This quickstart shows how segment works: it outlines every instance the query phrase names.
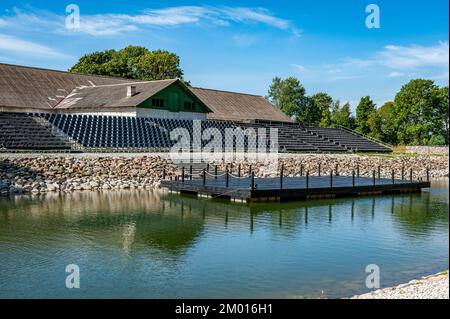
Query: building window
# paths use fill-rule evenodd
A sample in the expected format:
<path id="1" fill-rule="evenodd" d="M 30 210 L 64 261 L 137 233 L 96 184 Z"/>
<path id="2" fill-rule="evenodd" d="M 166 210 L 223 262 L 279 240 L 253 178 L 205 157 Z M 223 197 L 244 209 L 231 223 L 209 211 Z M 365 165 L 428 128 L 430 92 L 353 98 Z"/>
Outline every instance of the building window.
<path id="1" fill-rule="evenodd" d="M 164 100 L 162 99 L 156 98 L 152 98 L 152 106 L 159 107 L 164 107 Z"/>
<path id="2" fill-rule="evenodd" d="M 192 102 L 185 101 L 184 104 L 184 109 L 187 110 L 194 110 L 195 106 L 195 104 L 196 103 Z"/>

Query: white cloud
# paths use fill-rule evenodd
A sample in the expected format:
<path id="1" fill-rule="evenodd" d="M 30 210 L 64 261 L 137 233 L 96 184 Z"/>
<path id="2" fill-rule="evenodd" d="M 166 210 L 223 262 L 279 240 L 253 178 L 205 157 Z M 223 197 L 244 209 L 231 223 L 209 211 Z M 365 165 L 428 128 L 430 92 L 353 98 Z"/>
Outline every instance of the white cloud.
<path id="1" fill-rule="evenodd" d="M 388 75 L 388 77 L 392 78 L 403 77 L 405 76 L 405 74 L 401 72 L 395 71 L 391 72 Z"/>
<path id="2" fill-rule="evenodd" d="M 298 36 L 301 32 L 288 20 L 277 17 L 267 10 L 263 8 L 233 7 L 203 6 L 180 6 L 176 7 L 169 7 L 161 9 L 147 9 L 135 15 L 125 14 L 98 14 L 92 15 L 84 14 L 81 10 L 79 32 L 95 36 L 105 36 L 118 34 L 152 26 L 167 27 L 171 27 L 181 25 L 195 25 L 206 24 L 222 26 L 228 26 L 234 23 L 255 24 L 262 24 L 282 30 L 290 30 L 294 35 Z M 44 29 L 51 32 L 64 33 L 69 32 L 65 28 L 65 16 L 59 15 L 46 11 L 35 11 L 25 12 L 14 7 L 12 15 L 0 17 L 0 27 L 5 23 L 20 27 L 27 29 Z"/>
<path id="3" fill-rule="evenodd" d="M 5 20 L 0 18 L 0 28 L 4 27 L 8 25 L 8 22 Z"/>
<path id="4" fill-rule="evenodd" d="M 50 58 L 67 58 L 69 57 L 49 47 L 33 42 L 21 39 L 11 36 L 3 34 L 0 34 L 0 51 L 16 54 L 30 56 L 34 56 Z"/>
<path id="5" fill-rule="evenodd" d="M 431 66 L 444 67 L 448 68 L 449 64 L 449 44 L 445 42 L 440 42 L 436 45 L 427 47 L 418 45 L 404 46 L 389 45 L 384 47 L 384 50 L 378 53 L 377 61 L 381 64 L 394 69 L 417 68 L 427 66 Z"/>

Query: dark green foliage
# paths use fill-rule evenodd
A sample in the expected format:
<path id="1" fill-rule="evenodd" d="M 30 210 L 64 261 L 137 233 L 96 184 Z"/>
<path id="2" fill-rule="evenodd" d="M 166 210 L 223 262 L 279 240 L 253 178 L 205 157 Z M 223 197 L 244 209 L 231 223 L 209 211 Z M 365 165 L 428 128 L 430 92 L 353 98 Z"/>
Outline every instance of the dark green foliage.
<path id="1" fill-rule="evenodd" d="M 167 51 L 157 50 L 152 51 L 140 46 L 129 46 L 118 51 L 114 50 L 108 50 L 100 52 L 93 52 L 82 57 L 74 66 L 69 69 L 70 72 L 89 74 L 103 75 L 133 79 L 144 80 L 158 80 L 178 78 L 182 78 L 183 72 L 180 67 L 180 58 L 175 54 Z"/>

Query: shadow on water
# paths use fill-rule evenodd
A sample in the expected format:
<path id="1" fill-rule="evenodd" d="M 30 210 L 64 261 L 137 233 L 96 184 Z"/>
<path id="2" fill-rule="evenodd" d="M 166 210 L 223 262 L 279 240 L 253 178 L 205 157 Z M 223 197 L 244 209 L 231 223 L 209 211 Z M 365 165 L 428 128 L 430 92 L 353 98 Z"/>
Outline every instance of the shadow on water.
<path id="1" fill-rule="evenodd" d="M 80 259 L 98 272 L 91 279 L 92 290 L 80 292 L 78 296 L 181 297 L 273 297 L 318 296 L 320 289 L 327 289 L 329 296 L 347 295 L 364 291 L 364 267 L 376 257 L 385 270 L 386 284 L 434 270 L 448 264 L 448 215 L 449 204 L 447 179 L 443 184 L 435 183 L 431 191 L 419 193 L 295 202 L 238 204 L 218 199 L 210 200 L 170 194 L 159 191 L 83 192 L 62 195 L 50 194 L 35 196 L 26 195 L 0 198 L 0 257 L 4 261 L 0 266 L 0 281 L 4 281 L 4 289 L 0 296 L 35 296 L 28 288 L 13 283 L 35 275 L 35 266 L 42 272 L 56 269 L 69 260 Z M 67 296 L 67 291 L 50 288 L 37 292 L 42 296 Z M 108 267 L 119 268 L 110 274 Z M 119 290 L 112 290 L 105 280 Z M 197 286 L 199 280 L 203 282 L 202 287 Z M 104 279 L 100 272 L 108 273 Z"/>

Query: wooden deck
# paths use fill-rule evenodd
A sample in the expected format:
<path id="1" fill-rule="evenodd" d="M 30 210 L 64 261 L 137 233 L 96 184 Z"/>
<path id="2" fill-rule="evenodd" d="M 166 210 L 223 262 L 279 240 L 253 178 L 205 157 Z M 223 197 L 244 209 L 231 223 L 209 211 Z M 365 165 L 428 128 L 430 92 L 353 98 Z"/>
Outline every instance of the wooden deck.
<path id="1" fill-rule="evenodd" d="M 188 180 L 165 180 L 161 181 L 161 186 L 175 192 L 193 194 L 213 198 L 227 198 L 240 201 L 270 201 L 297 200 L 317 198 L 371 195 L 407 192 L 419 192 L 424 188 L 429 188 L 431 184 L 427 181 L 405 180 L 361 177 L 355 178 L 344 176 L 308 176 L 308 182 L 306 177 L 284 177 L 281 188 L 281 181 L 279 177 L 271 178 L 255 178 L 253 190 L 251 178 L 247 177 L 237 179 L 230 176 L 227 187 L 226 180 L 223 176 L 217 179 L 213 178 Z"/>

